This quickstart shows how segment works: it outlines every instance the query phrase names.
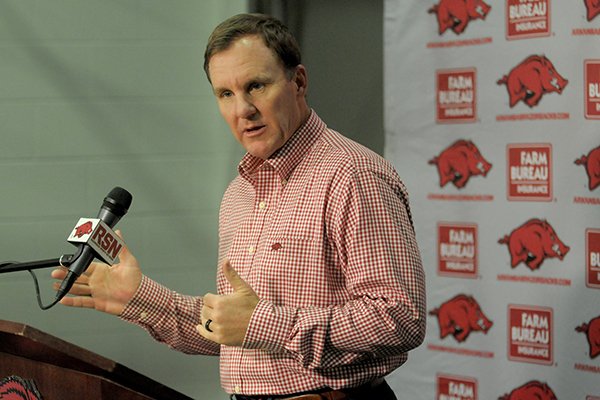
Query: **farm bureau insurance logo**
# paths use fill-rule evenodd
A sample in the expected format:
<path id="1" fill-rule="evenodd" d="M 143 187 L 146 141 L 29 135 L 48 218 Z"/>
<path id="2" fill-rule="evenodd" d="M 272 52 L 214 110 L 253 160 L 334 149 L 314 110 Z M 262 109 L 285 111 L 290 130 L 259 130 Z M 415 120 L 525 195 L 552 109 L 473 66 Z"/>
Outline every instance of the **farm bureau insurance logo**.
<path id="1" fill-rule="evenodd" d="M 517 361 L 549 365 L 553 363 L 553 310 L 547 307 L 543 307 L 522 305 L 508 305 L 508 360 Z"/>
<path id="2" fill-rule="evenodd" d="M 477 117 L 476 112 L 476 68 L 464 68 L 462 69 L 436 70 L 436 122 L 441 123 L 466 122 L 475 122 Z"/>
<path id="3" fill-rule="evenodd" d="M 454 33 L 459 34 L 463 33 L 471 20 L 480 19 L 485 19 L 491 8 L 491 7 L 482 0 L 441 0 L 427 11 L 430 13 L 436 14 L 437 18 L 439 35 L 442 35 L 446 30 L 451 29 Z"/>
<path id="4" fill-rule="evenodd" d="M 585 118 L 590 119 L 600 119 L 600 60 L 584 60 L 585 91 Z M 600 9 L 600 0 L 598 0 L 599 7 Z"/>
<path id="5" fill-rule="evenodd" d="M 531 55 L 524 60 L 509 71 L 510 72 L 497 81 L 498 85 L 506 85 L 509 97 L 509 104 L 512 109 L 520 100 L 530 107 L 537 106 L 543 95 L 554 92 L 561 94 L 569 81 L 562 77 L 555 68 L 552 62 L 546 57 L 542 55 Z"/>
<path id="6" fill-rule="evenodd" d="M 514 268 L 522 262 L 533 271 L 539 269 L 546 258 L 553 258 L 557 257 L 562 261 L 570 249 L 560 240 L 553 227 L 545 220 L 533 218 L 513 230 L 510 234 L 506 235 L 498 240 L 498 244 L 507 244 L 511 260 L 511 268 Z"/>
<path id="7" fill-rule="evenodd" d="M 506 0 L 506 38 L 510 40 L 513 39 L 520 39 L 533 37 L 550 36 L 550 0 Z"/>
<path id="8" fill-rule="evenodd" d="M 478 384 L 477 379 L 470 377 L 455 376 L 443 374 L 437 374 L 437 391 L 436 400 L 478 400 L 477 389 Z"/>
<path id="9" fill-rule="evenodd" d="M 438 223 L 438 275 L 454 277 L 476 278 L 478 271 L 478 259 L 477 224 L 455 223 L 441 223 Z"/>
<path id="10" fill-rule="evenodd" d="M 600 229 L 590 229 L 592 228 L 586 230 L 586 236 L 585 240 L 586 244 L 586 286 L 592 288 L 600 288 Z M 598 339 L 600 340 L 600 331 Z"/>
<path id="11" fill-rule="evenodd" d="M 543 201 L 552 201 L 552 144 L 509 144 L 507 147 L 507 194 L 508 200 Z"/>
<path id="12" fill-rule="evenodd" d="M 458 343 L 464 342 L 472 332 L 482 332 L 486 334 L 493 324 L 482 311 L 477 301 L 471 296 L 460 294 L 445 302 L 437 308 L 430 311 L 429 314 L 437 317 L 440 330 L 440 339 L 443 339 L 451 334 Z"/>

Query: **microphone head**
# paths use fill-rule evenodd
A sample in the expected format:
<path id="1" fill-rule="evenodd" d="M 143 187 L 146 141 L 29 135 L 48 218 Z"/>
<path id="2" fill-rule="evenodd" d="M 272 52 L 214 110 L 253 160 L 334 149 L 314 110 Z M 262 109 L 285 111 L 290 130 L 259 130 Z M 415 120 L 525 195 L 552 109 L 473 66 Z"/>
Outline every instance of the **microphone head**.
<path id="1" fill-rule="evenodd" d="M 132 202 L 132 195 L 126 190 L 120 187 L 114 187 L 103 200 L 102 208 L 105 208 L 109 210 L 119 218 L 126 214 Z"/>

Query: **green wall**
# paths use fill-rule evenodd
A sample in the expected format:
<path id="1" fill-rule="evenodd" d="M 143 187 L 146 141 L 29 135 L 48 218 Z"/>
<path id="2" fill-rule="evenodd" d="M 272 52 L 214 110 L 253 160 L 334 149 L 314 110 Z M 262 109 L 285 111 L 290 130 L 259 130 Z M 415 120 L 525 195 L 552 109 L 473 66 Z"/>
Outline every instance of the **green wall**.
<path id="1" fill-rule="evenodd" d="M 115 186 L 123 186 L 135 196 L 129 212 L 118 226 L 148 276 L 184 294 L 202 294 L 215 291 L 218 203 L 227 184 L 234 175 L 242 153 L 219 114 L 202 69 L 204 45 L 210 32 L 218 22 L 247 8 L 246 0 L 5 0 L 0 1 L 0 184 L 0 261 L 26 261 L 58 257 L 74 249 L 65 240 L 80 216 L 95 216 L 104 197 Z M 309 73 L 309 102 L 331 127 L 383 154 L 382 0 L 293 0 L 266 2 L 286 5 L 288 22 L 298 36 Z M 141 329 L 95 311 L 66 308 L 59 305 L 45 312 L 38 309 L 31 277 L 25 272 L 0 274 L 0 319 L 23 322 L 111 359 L 197 399 L 219 400 L 228 398 L 220 388 L 217 358 L 183 355 L 155 342 Z M 45 304 L 53 299 L 49 269 L 37 271 Z"/>
<path id="2" fill-rule="evenodd" d="M 128 189 L 135 198 L 128 214 L 118 225 L 147 275 L 184 294 L 202 294 L 215 290 L 217 212 L 221 196 L 235 169 L 242 152 L 222 121 L 202 69 L 204 44 L 212 28 L 227 16 L 246 10 L 246 1 L 236 0 L 104 0 L 5 0 L 0 3 L 0 186 L 0 261 L 24 261 L 53 258 L 73 251 L 66 238 L 80 216 L 95 216 L 104 197 L 115 185 Z M 155 342 L 143 330 L 102 313 L 59 306 L 44 312 L 37 307 L 32 280 L 27 271 L 0 275 L 0 319 L 23 322 L 119 362 L 197 399 L 226 399 L 219 385 L 217 358 L 185 356 Z M 46 304 L 53 299 L 48 269 L 38 271 Z"/>

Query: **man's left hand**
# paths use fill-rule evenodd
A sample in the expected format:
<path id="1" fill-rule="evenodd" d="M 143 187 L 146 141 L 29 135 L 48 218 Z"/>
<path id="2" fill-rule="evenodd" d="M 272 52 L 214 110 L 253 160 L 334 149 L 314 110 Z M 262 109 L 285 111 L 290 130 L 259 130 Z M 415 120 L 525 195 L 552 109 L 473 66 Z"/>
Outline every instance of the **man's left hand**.
<path id="1" fill-rule="evenodd" d="M 225 277 L 233 289 L 232 293 L 225 295 L 217 295 L 209 293 L 204 296 L 204 305 L 201 312 L 201 322 L 196 328 L 201 335 L 205 338 L 220 344 L 231 346 L 242 346 L 248 326 L 252 315 L 259 301 L 259 298 L 250 285 L 243 280 L 233 268 L 227 259 L 222 266 L 222 270 Z M 207 321 L 210 321 L 207 329 Z"/>

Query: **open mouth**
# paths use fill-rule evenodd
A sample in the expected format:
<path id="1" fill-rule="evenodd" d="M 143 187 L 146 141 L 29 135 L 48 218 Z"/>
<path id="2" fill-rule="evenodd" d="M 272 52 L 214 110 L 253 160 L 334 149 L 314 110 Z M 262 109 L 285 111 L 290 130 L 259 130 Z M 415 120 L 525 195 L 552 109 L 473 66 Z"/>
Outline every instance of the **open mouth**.
<path id="1" fill-rule="evenodd" d="M 264 125 L 260 125 L 258 126 L 249 127 L 245 129 L 244 130 L 244 134 L 248 136 L 255 136 L 261 134 L 264 130 L 266 126 Z"/>

